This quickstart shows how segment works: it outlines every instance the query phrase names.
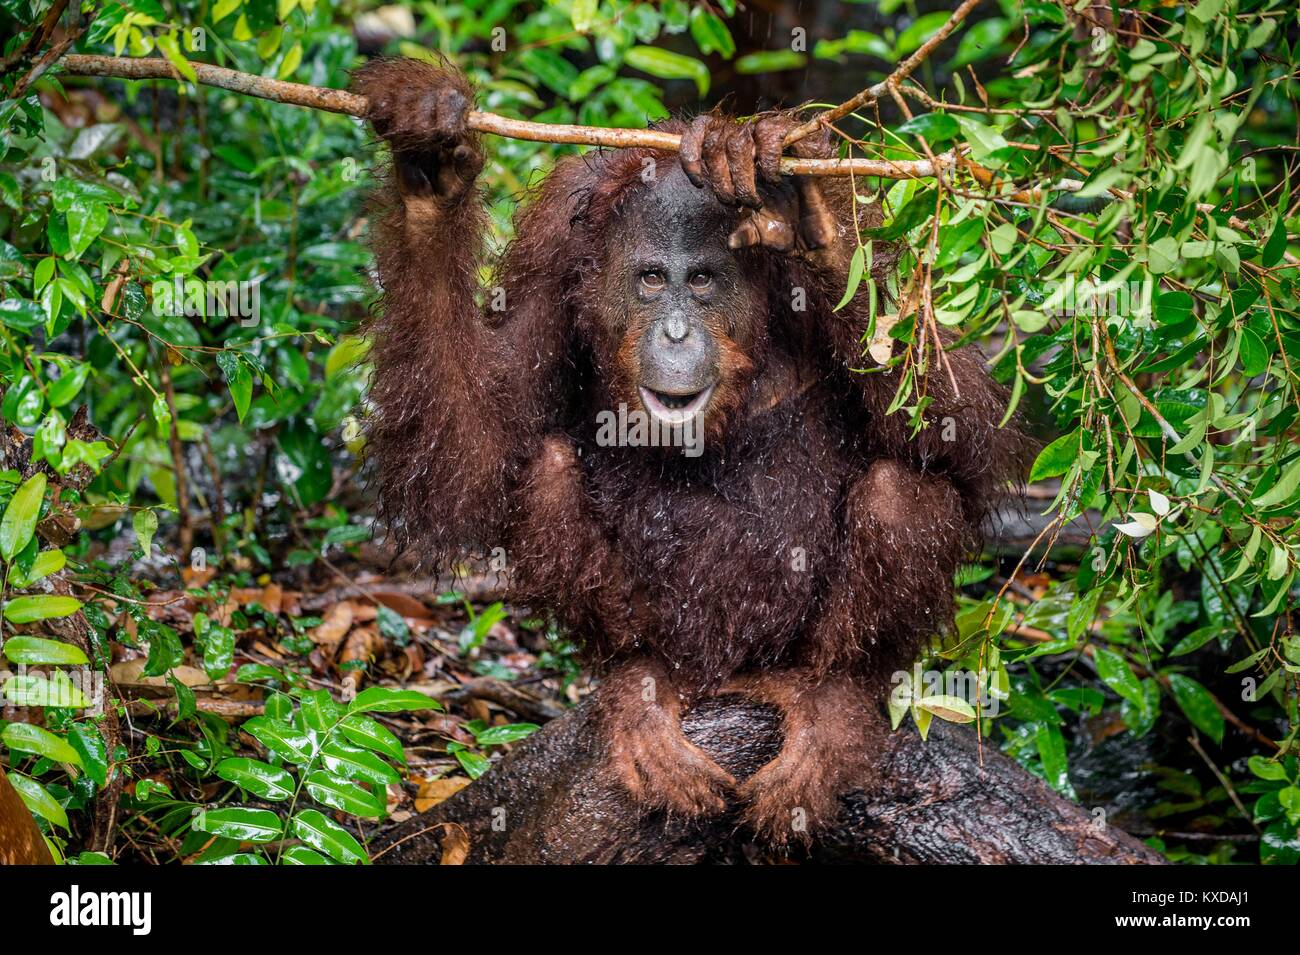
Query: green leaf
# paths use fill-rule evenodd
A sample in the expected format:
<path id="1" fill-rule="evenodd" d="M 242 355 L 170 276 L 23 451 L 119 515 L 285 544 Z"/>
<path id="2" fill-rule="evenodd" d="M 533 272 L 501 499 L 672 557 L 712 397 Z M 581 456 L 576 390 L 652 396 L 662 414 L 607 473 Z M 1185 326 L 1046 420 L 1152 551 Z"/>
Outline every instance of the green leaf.
<path id="1" fill-rule="evenodd" d="M 1147 261 L 1149 270 L 1156 275 L 1164 274 L 1172 270 L 1180 260 L 1179 256 L 1180 248 L 1176 239 L 1171 236 L 1165 236 L 1150 244 L 1147 250 Z"/>
<path id="2" fill-rule="evenodd" d="M 1035 742 L 1041 761 L 1046 781 L 1058 792 L 1069 794 L 1072 788 L 1068 776 L 1068 759 L 1063 736 L 1059 727 L 1049 723 L 1039 723 L 1035 736 Z"/>
<path id="3" fill-rule="evenodd" d="M 570 17 L 574 28 L 579 33 L 588 33 L 596 19 L 599 4 L 599 0 L 573 0 Z"/>
<path id="4" fill-rule="evenodd" d="M 235 352 L 225 351 L 217 355 L 216 362 L 226 379 L 239 421 L 242 423 L 250 405 L 253 387 L 253 377 L 248 367 Z"/>
<path id="5" fill-rule="evenodd" d="M 83 851 L 74 858 L 67 860 L 67 864 L 74 865 L 112 865 L 116 864 L 103 852 Z"/>
<path id="6" fill-rule="evenodd" d="M 89 661 L 81 649 L 68 643 L 31 636 L 22 635 L 11 637 L 5 641 L 3 648 L 5 656 L 13 663 L 32 666 L 47 665 L 87 665 Z"/>
<path id="7" fill-rule="evenodd" d="M 197 83 L 198 79 L 194 68 L 181 52 L 176 32 L 172 31 L 168 33 L 155 35 L 155 42 L 166 58 L 176 69 L 183 76 L 192 83 Z"/>
<path id="8" fill-rule="evenodd" d="M 1174 656 L 1184 655 L 1200 648 L 1222 632 L 1222 628 L 1216 625 L 1209 625 L 1198 629 L 1182 639 L 1170 650 L 1169 655 Z"/>
<path id="9" fill-rule="evenodd" d="M 6 603 L 4 609 L 4 617 L 12 623 L 23 624 L 46 619 L 65 617 L 76 613 L 83 606 L 79 600 L 66 596 L 38 595 L 40 596 L 25 596 L 13 599 Z"/>
<path id="10" fill-rule="evenodd" d="M 34 290 L 38 291 L 46 285 L 50 280 L 54 273 L 56 262 L 56 258 L 52 256 L 43 257 L 33 270 L 33 286 Z"/>
<path id="11" fill-rule="evenodd" d="M 149 653 L 142 674 L 146 676 L 159 676 L 180 664 L 184 657 L 184 649 L 177 632 L 167 625 L 148 620 L 140 622 L 141 637 L 148 642 Z"/>
<path id="12" fill-rule="evenodd" d="M 410 639 L 410 630 L 403 617 L 389 607 L 381 604 L 377 607 L 377 622 L 381 636 L 396 641 L 399 646 L 404 645 Z M 367 536 L 369 536 L 369 530 L 363 528 Z"/>
<path id="13" fill-rule="evenodd" d="M 325 375 L 327 379 L 333 379 L 343 373 L 355 370 L 365 359 L 371 344 L 368 339 L 358 336 L 343 336 L 330 350 L 325 361 Z"/>
<path id="14" fill-rule="evenodd" d="M 1211 737 L 1217 743 L 1221 745 L 1225 726 L 1224 718 L 1210 693 L 1198 682 L 1182 674 L 1172 673 L 1168 675 L 1170 690 L 1175 700 L 1193 725 Z"/>
<path id="15" fill-rule="evenodd" d="M 152 509 L 147 508 L 138 511 L 134 514 L 132 524 L 138 543 L 145 558 L 150 557 L 152 540 L 159 524 L 158 516 Z"/>
<path id="16" fill-rule="evenodd" d="M 899 126 L 896 131 L 900 134 L 908 134 L 923 137 L 932 144 L 957 137 L 960 133 L 960 125 L 950 114 L 933 112 L 918 115 Z M 1015 228 L 1007 222 L 1008 227 Z"/>
<path id="17" fill-rule="evenodd" d="M 329 860 L 313 850 L 301 845 L 297 845 L 286 848 L 280 857 L 280 865 L 330 865 Z"/>
<path id="18" fill-rule="evenodd" d="M 855 249 L 851 259 L 848 273 L 846 290 L 838 304 L 834 307 L 833 311 L 839 311 L 852 300 L 859 286 L 865 270 L 865 262 L 866 246 L 858 245 Z"/>
<path id="19" fill-rule="evenodd" d="M 934 263 L 936 268 L 949 268 L 955 265 L 963 254 L 980 240 L 984 232 L 984 222 L 976 217 L 953 226 L 945 226 L 940 229 L 939 238 L 940 247 Z"/>
<path id="20" fill-rule="evenodd" d="M 22 190 L 17 178 L 10 172 L 0 172 L 0 201 L 16 212 L 22 212 Z"/>
<path id="21" fill-rule="evenodd" d="M 1242 370 L 1247 377 L 1253 377 L 1261 373 L 1267 368 L 1270 356 L 1269 350 L 1261 338 L 1255 332 L 1248 328 L 1243 328 L 1241 332 L 1240 355 Z"/>
<path id="22" fill-rule="evenodd" d="M 281 818 L 271 810 L 240 807 L 229 807 L 200 811 L 194 816 L 192 826 L 194 830 L 235 840 L 259 843 L 271 842 L 282 836 Z"/>
<path id="23" fill-rule="evenodd" d="M 949 722 L 962 723 L 973 722 L 976 718 L 976 713 L 973 707 L 961 698 L 949 695 L 935 695 L 922 698 L 916 704 L 919 708 Z"/>
<path id="24" fill-rule="evenodd" d="M 735 59 L 734 67 L 737 73 L 749 75 L 803 69 L 807 64 L 807 54 L 791 50 L 758 51 Z"/>
<path id="25" fill-rule="evenodd" d="M 353 836 L 341 826 L 314 809 L 304 809 L 296 814 L 291 821 L 291 830 L 299 839 L 337 861 L 347 864 L 368 864 L 369 860 L 361 846 Z"/>
<path id="26" fill-rule="evenodd" d="M 1031 482 L 1062 475 L 1068 471 L 1078 458 L 1081 446 L 1082 430 L 1075 430 L 1053 441 L 1040 452 L 1032 466 L 1029 479 Z"/>
<path id="27" fill-rule="evenodd" d="M 332 486 L 333 473 L 329 455 L 321 437 L 305 422 L 298 421 L 285 429 L 278 436 L 279 448 L 293 468 L 286 469 L 294 476 L 292 486 L 303 506 L 309 506 L 323 500 Z"/>
<path id="28" fill-rule="evenodd" d="M 10 749 L 45 757 L 60 763 L 70 764 L 79 767 L 83 766 L 80 754 L 64 739 L 40 727 L 24 723 L 9 723 L 0 734 L 0 738 Z"/>
<path id="29" fill-rule="evenodd" d="M 74 202 L 67 214 L 70 247 L 67 258 L 78 259 L 108 224 L 108 210 L 102 203 L 79 199 Z"/>
<path id="30" fill-rule="evenodd" d="M 1300 486 L 1300 458 L 1296 459 L 1282 474 L 1274 484 L 1268 487 L 1264 486 L 1263 482 L 1256 488 L 1257 492 L 1262 491 L 1252 502 L 1258 507 L 1265 508 L 1274 506 L 1287 500 Z"/>
<path id="31" fill-rule="evenodd" d="M 384 687 L 371 687 L 358 694 L 348 706 L 348 713 L 381 712 L 396 712 L 428 709 L 441 710 L 443 706 L 436 700 L 416 691 L 395 689 Z"/>
<path id="32" fill-rule="evenodd" d="M 1144 696 L 1140 683 L 1127 662 L 1118 654 L 1101 646 L 1095 649 L 1095 658 L 1098 675 L 1103 682 L 1120 696 L 1138 706 L 1144 705 Z"/>
<path id="33" fill-rule="evenodd" d="M 1285 780 L 1287 776 L 1285 767 L 1279 762 L 1258 755 L 1254 755 L 1248 758 L 1248 766 L 1255 775 L 1261 779 L 1273 781 Z"/>
<path id="34" fill-rule="evenodd" d="M 476 735 L 476 742 L 481 746 L 498 745 L 514 742 L 528 737 L 540 728 L 537 724 L 529 723 L 515 723 L 489 727 Z"/>
<path id="35" fill-rule="evenodd" d="M 321 751 L 321 763 L 327 769 L 343 778 L 363 781 L 385 786 L 400 782 L 400 774 L 375 754 L 363 748 L 332 739 Z"/>
<path id="36" fill-rule="evenodd" d="M 249 663 L 241 665 L 236 672 L 236 682 L 243 683 L 255 683 L 263 681 L 270 681 L 280 683 L 286 682 L 285 676 L 278 670 L 264 664 Z"/>
<path id="37" fill-rule="evenodd" d="M 303 48 L 301 42 L 296 42 L 285 55 L 277 72 L 277 77 L 282 80 L 288 79 L 298 68 L 302 61 L 303 55 Z"/>
<path id="38" fill-rule="evenodd" d="M 377 721 L 358 713 L 354 713 L 345 718 L 339 725 L 339 732 L 353 744 L 389 757 L 405 765 L 405 754 L 399 738 Z"/>
<path id="39" fill-rule="evenodd" d="M 70 727 L 68 733 L 68 742 L 81 756 L 82 764 L 87 776 L 95 782 L 97 786 L 103 787 L 107 783 L 109 761 L 106 742 L 97 726 L 90 722 L 77 722 Z"/>
<path id="40" fill-rule="evenodd" d="M 257 716 L 245 722 L 242 728 L 265 746 L 270 751 L 284 760 L 298 764 L 305 764 L 311 761 L 315 751 L 312 740 L 308 735 L 289 724 L 274 720 L 266 716 Z"/>
<path id="41" fill-rule="evenodd" d="M 65 708 L 85 708 L 91 705 L 79 688 L 73 684 L 67 673 L 61 670 L 54 670 L 49 679 L 34 673 L 14 676 L 2 685 L 3 696 L 15 705 L 27 707 L 44 706 L 55 706 Z"/>
<path id="42" fill-rule="evenodd" d="M 701 53 L 706 54 L 716 53 L 729 60 L 736 53 L 736 44 L 726 24 L 718 17 L 704 7 L 698 6 L 691 11 L 690 20 L 690 32 Z"/>
<path id="43" fill-rule="evenodd" d="M 698 59 L 658 48 L 646 46 L 636 46 L 626 52 L 625 61 L 628 66 L 662 79 L 686 79 L 694 81 L 700 96 L 705 97 L 709 90 L 711 75 L 707 66 Z"/>
<path id="44" fill-rule="evenodd" d="M 977 160 L 981 160 L 996 151 L 1007 148 L 1007 140 L 997 130 L 983 123 L 966 116 L 957 116 L 956 119 L 972 149 L 971 155 Z"/>
<path id="45" fill-rule="evenodd" d="M 6 776 L 28 809 L 33 815 L 46 820 L 66 830 L 69 830 L 69 822 L 65 811 L 60 803 L 37 781 L 25 775 L 11 771 Z"/>
<path id="46" fill-rule="evenodd" d="M 46 488 L 46 478 L 43 472 L 38 471 L 25 481 L 14 493 L 0 521 L 0 555 L 7 561 L 12 561 L 15 555 L 22 551 L 33 538 Z"/>
<path id="47" fill-rule="evenodd" d="M 611 66 L 604 64 L 598 64 L 582 71 L 572 84 L 569 93 L 570 98 L 577 102 L 589 97 L 599 88 L 613 80 L 617 74 Z"/>
<path id="48" fill-rule="evenodd" d="M 1262 252 L 1261 263 L 1265 268 L 1270 268 L 1278 264 L 1282 259 L 1285 253 L 1287 245 L 1287 231 L 1284 219 L 1280 217 Z"/>
<path id="49" fill-rule="evenodd" d="M 465 749 L 458 749 L 454 754 L 458 762 L 471 779 L 478 779 L 490 768 L 491 764 L 490 760 L 481 754 Z"/>
<path id="50" fill-rule="evenodd" d="M 217 0 L 213 8 L 212 17 L 213 23 L 218 22 L 242 6 L 245 0 Z"/>
<path id="51" fill-rule="evenodd" d="M 221 760 L 215 767 L 216 775 L 263 799 L 281 801 L 290 798 L 294 791 L 294 780 L 290 773 L 283 769 L 255 759 L 235 757 Z"/>
<path id="52" fill-rule="evenodd" d="M 207 855 L 197 860 L 192 864 L 208 866 L 263 866 L 271 864 L 258 853 L 238 852 L 229 854 Z"/>
<path id="53" fill-rule="evenodd" d="M 951 15 L 948 11 L 943 10 L 924 14 L 918 18 L 899 35 L 894 51 L 896 58 L 901 59 L 919 48 L 927 40 L 945 26 Z"/>
<path id="54" fill-rule="evenodd" d="M 1261 840 L 1260 853 L 1260 862 L 1269 865 L 1293 866 L 1300 862 L 1300 838 L 1297 834 L 1296 827 L 1285 820 L 1278 820 L 1267 827 Z"/>
<path id="55" fill-rule="evenodd" d="M 35 302 L 17 299 L 6 299 L 0 303 L 0 322 L 6 326 L 21 331 L 30 331 L 40 326 L 44 323 L 46 316 L 43 309 Z"/>
<path id="56" fill-rule="evenodd" d="M 386 801 L 362 786 L 319 769 L 306 777 L 305 787 L 313 799 L 325 806 L 365 818 L 382 818 L 386 812 Z"/>
<path id="57" fill-rule="evenodd" d="M 572 85 L 579 75 L 578 68 L 563 58 L 559 53 L 547 48 L 533 48 L 525 51 L 518 57 L 522 66 L 531 73 L 544 85 L 560 96 L 568 97 Z"/>
<path id="58" fill-rule="evenodd" d="M 986 58 L 994 53 L 1012 29 L 1012 24 L 1006 19 L 999 17 L 992 17 L 973 24 L 961 38 L 955 58 L 948 66 L 949 70 L 957 69 Z"/>
<path id="59" fill-rule="evenodd" d="M 343 715 L 343 707 L 332 699 L 327 691 L 321 689 L 302 693 L 301 700 L 302 723 L 307 729 L 326 733 Z"/>
<path id="60" fill-rule="evenodd" d="M 66 371 L 47 387 L 47 396 L 49 405 L 53 408 L 61 407 L 72 401 L 80 392 L 89 375 L 91 369 L 89 363 L 79 362 L 72 368 Z"/>

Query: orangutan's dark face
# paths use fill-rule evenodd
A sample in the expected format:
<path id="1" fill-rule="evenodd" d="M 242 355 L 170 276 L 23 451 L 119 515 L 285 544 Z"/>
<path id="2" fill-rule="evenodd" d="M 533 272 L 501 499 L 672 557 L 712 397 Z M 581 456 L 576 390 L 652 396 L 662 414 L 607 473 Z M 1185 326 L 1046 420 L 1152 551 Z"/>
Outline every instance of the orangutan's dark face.
<path id="1" fill-rule="evenodd" d="M 736 253 L 726 243 L 735 217 L 708 191 L 693 186 L 675 163 L 662 177 L 629 202 L 615 226 L 610 261 L 616 263 L 608 280 L 604 330 L 616 343 L 623 387 L 635 393 L 623 396 L 661 425 L 680 426 L 693 417 L 700 423 L 717 424 L 753 369 L 747 354 L 760 330 L 754 326 L 762 312 Z"/>

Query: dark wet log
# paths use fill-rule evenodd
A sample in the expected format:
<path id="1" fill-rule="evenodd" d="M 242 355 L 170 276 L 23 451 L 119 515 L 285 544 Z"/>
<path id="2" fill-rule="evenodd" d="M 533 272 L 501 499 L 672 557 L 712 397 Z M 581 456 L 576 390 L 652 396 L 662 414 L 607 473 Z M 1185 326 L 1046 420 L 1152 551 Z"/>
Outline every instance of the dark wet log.
<path id="1" fill-rule="evenodd" d="M 871 793 L 846 795 L 840 823 L 818 839 L 807 855 L 814 861 L 841 863 L 1160 863 L 1161 857 L 1131 836 L 1095 821 L 1089 811 L 1057 796 L 1043 783 L 986 744 L 981 755 L 973 730 L 935 721 L 926 743 L 909 726 L 890 736 L 882 757 L 886 766 L 883 784 Z M 600 743 L 589 704 L 548 725 L 473 784 L 440 805 L 381 834 L 372 844 L 378 863 L 419 864 L 440 862 L 444 835 L 458 825 L 469 838 L 468 863 L 689 863 L 743 861 L 764 856 L 733 817 L 689 822 L 639 810 L 605 775 Z M 779 719 L 770 707 L 725 697 L 697 706 L 683 722 L 688 736 L 740 779 L 751 774 L 774 756 L 781 742 Z"/>
<path id="2" fill-rule="evenodd" d="M 45 844 L 38 826 L 17 792 L 9 782 L 3 766 L 0 766 L 0 865 L 50 865 L 53 860 Z"/>

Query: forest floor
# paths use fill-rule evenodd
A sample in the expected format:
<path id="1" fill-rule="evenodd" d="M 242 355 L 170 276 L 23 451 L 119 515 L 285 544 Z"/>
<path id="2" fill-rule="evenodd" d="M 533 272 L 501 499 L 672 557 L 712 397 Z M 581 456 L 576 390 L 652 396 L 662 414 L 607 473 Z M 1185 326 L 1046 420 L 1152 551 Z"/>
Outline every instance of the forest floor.
<path id="1" fill-rule="evenodd" d="M 401 784 L 388 786 L 388 818 L 357 833 L 364 843 L 382 828 L 402 822 L 450 797 L 486 771 L 505 751 L 589 693 L 592 682 L 579 670 L 573 646 L 549 630 L 543 622 L 517 613 L 500 601 L 505 578 L 492 573 L 436 578 L 380 566 L 381 560 L 326 564 L 327 579 L 288 582 L 263 574 L 250 586 L 231 586 L 210 570 L 182 569 L 182 587 L 149 591 L 144 608 L 149 618 L 175 630 L 186 649 L 186 660 L 171 673 L 193 693 L 195 708 L 235 726 L 262 713 L 269 689 L 233 678 L 242 667 L 264 665 L 294 676 L 308 689 L 325 689 L 342 702 L 368 686 L 381 685 L 418 691 L 441 702 L 443 710 L 373 714 L 400 739 L 408 760 Z M 115 638 L 110 676 L 114 694 L 126 701 L 124 728 L 134 752 L 150 734 L 165 741 L 179 704 L 177 691 L 161 676 L 142 676 L 149 651 Z M 197 658 L 196 617 L 203 627 L 224 626 L 235 634 L 234 658 L 228 679 L 213 680 Z M 144 777 L 176 794 L 194 788 L 181 763 L 175 779 L 154 765 L 150 773 L 127 782 L 128 796 Z M 107 595 L 101 605 L 130 640 L 138 623 Z M 129 844 L 148 858 L 148 833 L 136 832 Z"/>

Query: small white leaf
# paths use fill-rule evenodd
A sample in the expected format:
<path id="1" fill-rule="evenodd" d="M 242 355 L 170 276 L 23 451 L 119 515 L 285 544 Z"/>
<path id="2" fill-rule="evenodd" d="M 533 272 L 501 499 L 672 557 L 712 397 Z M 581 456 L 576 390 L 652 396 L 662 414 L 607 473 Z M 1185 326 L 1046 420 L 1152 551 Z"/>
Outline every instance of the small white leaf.
<path id="1" fill-rule="evenodd" d="M 1150 489 L 1148 492 L 1151 505 L 1156 514 L 1162 517 L 1168 514 L 1171 506 L 1168 498 L 1159 492 Z"/>
<path id="2" fill-rule="evenodd" d="M 1155 516 L 1142 512 L 1130 512 L 1132 522 L 1123 524 L 1114 524 L 1116 530 L 1128 536 L 1139 539 L 1150 535 L 1156 528 L 1158 522 Z"/>

